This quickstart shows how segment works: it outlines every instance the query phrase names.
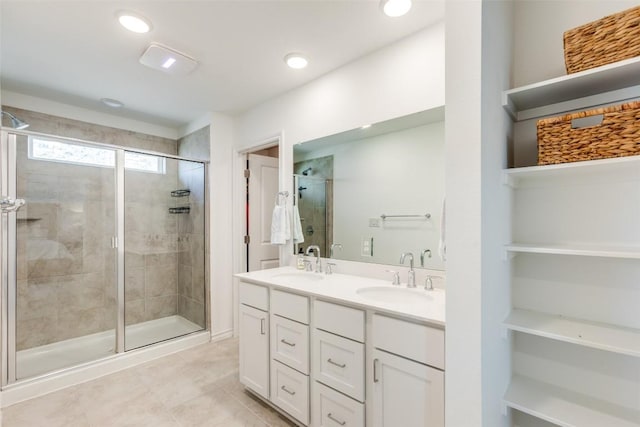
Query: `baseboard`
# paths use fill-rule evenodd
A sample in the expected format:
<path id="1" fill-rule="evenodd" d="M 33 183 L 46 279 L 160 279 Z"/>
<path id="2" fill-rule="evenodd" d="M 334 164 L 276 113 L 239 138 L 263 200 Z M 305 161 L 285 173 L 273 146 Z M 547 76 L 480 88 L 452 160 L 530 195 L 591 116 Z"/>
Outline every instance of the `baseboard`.
<path id="1" fill-rule="evenodd" d="M 234 333 L 233 329 L 228 329 L 228 330 L 217 332 L 211 334 L 211 341 L 213 342 L 220 341 L 226 339 L 234 337 Z"/>

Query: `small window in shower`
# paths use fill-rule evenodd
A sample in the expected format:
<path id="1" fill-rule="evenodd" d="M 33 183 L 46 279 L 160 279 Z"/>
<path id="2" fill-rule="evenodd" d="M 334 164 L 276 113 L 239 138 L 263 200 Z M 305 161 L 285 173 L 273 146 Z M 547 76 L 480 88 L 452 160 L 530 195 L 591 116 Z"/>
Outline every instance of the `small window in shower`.
<path id="1" fill-rule="evenodd" d="M 51 161 L 81 165 L 104 167 L 115 167 L 115 151 L 112 149 L 87 145 L 83 144 L 31 136 L 29 140 L 28 154 L 30 159 L 37 160 Z M 161 174 L 165 174 L 165 158 L 163 157 L 146 154 L 131 152 L 125 152 L 125 169 Z"/>

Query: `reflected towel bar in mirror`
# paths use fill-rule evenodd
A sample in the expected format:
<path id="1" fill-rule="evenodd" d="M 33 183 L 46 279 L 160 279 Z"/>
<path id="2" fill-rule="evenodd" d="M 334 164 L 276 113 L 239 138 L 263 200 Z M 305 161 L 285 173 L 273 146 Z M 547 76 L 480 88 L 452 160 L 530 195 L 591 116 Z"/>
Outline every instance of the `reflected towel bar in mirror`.
<path id="1" fill-rule="evenodd" d="M 384 220 L 388 218 L 423 218 L 428 219 L 432 218 L 430 213 L 425 213 L 427 214 L 415 215 L 389 215 L 383 214 L 379 217 L 383 219 L 381 220 Z"/>

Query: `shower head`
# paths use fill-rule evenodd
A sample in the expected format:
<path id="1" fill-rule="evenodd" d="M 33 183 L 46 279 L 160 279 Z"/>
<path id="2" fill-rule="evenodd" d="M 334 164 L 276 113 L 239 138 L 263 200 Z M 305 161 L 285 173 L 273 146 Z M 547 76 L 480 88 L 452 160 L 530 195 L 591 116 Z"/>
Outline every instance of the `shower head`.
<path id="1" fill-rule="evenodd" d="M 29 124 L 16 117 L 12 114 L 4 111 L 0 111 L 1 114 L 5 114 L 6 115 L 10 118 L 12 125 L 12 127 L 19 130 L 25 129 L 30 126 L 29 125 Z"/>
<path id="2" fill-rule="evenodd" d="M 302 175 L 307 176 L 313 171 L 312 167 L 310 167 L 302 171 Z"/>

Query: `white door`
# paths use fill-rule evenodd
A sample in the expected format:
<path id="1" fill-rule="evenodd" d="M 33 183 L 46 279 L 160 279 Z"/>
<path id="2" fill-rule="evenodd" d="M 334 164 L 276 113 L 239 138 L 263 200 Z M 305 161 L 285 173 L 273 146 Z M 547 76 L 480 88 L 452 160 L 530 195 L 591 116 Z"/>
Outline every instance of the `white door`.
<path id="1" fill-rule="evenodd" d="M 249 236 L 248 253 L 248 271 L 252 271 L 279 267 L 279 246 L 270 244 L 271 220 L 275 203 L 275 199 L 279 189 L 278 159 L 261 155 L 249 154 L 248 159 L 249 166 L 248 205 L 248 232 Z"/>
<path id="2" fill-rule="evenodd" d="M 376 349 L 374 353 L 374 366 L 373 427 L 444 427 L 444 372 Z"/>
<path id="3" fill-rule="evenodd" d="M 268 313 L 240 303 L 239 336 L 239 362 L 240 382 L 256 393 L 267 399 L 269 398 L 269 336 Z"/>

